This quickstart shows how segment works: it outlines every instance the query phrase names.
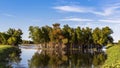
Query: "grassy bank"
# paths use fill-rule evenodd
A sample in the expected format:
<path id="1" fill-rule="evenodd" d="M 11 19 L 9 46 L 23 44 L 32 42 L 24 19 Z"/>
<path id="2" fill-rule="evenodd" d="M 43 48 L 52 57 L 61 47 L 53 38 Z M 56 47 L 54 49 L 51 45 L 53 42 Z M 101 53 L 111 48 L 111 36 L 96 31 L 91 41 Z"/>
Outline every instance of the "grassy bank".
<path id="1" fill-rule="evenodd" d="M 116 44 L 113 46 L 108 48 L 107 51 L 107 56 L 108 56 L 106 61 L 105 62 L 103 66 L 103 68 L 120 68 L 120 44 Z"/>

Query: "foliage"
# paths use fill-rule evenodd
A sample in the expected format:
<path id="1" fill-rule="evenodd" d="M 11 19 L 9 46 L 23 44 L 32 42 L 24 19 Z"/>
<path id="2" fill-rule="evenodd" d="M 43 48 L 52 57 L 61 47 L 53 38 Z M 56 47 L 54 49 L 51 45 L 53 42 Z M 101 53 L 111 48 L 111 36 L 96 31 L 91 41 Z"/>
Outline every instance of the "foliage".
<path id="1" fill-rule="evenodd" d="M 109 48 L 108 47 L 107 53 L 108 57 L 103 66 L 103 68 L 119 68 L 120 66 L 120 57 L 119 59 L 120 55 L 120 44 L 115 44 L 115 45 Z"/>
<path id="2" fill-rule="evenodd" d="M 29 36 L 33 41 L 33 42 L 37 44 L 42 43 L 49 42 L 50 38 L 49 40 L 49 32 L 51 29 L 52 28 L 47 26 L 40 28 L 37 26 L 36 27 L 30 26 L 29 28 L 30 34 L 29 32 L 30 36 Z"/>
<path id="3" fill-rule="evenodd" d="M 16 30 L 17 29 L 11 29 L 11 28 L 6 32 L 0 32 L 0 44 L 6 44 L 13 45 L 17 45 L 21 43 L 22 41 L 22 36 L 21 38 L 22 32 L 20 29 Z"/>
<path id="4" fill-rule="evenodd" d="M 79 27 L 75 28 L 72 28 L 68 25 L 64 25 L 63 28 L 60 28 L 60 24 L 59 23 L 55 23 L 54 25 L 53 23 L 53 27 L 47 26 L 39 27 L 37 26 L 33 27 L 35 26 L 30 26 L 29 28 L 30 34 L 29 32 L 30 37 L 33 41 L 33 42 L 37 44 L 41 44 L 45 45 L 51 42 L 52 42 L 52 46 L 54 47 L 59 46 L 61 45 L 59 44 L 66 45 L 69 47 L 75 47 L 79 48 L 77 47 L 86 48 L 90 48 L 90 46 L 91 45 L 98 45 L 95 47 L 98 47 L 105 45 L 109 44 L 107 43 L 112 43 L 113 41 L 113 39 L 111 35 L 114 32 L 108 27 L 107 26 L 102 28 L 103 29 L 98 28 L 98 27 L 94 29 L 94 30 L 88 27 L 84 28 Z M 91 46 L 92 47 L 94 47 L 96 46 Z"/>

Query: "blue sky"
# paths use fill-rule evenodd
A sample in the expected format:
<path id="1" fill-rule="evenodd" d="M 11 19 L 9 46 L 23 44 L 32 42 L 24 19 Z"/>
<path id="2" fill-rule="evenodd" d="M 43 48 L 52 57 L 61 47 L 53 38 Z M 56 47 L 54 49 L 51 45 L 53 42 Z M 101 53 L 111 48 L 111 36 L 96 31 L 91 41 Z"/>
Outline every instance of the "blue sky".
<path id="1" fill-rule="evenodd" d="M 120 38 L 120 4 L 120 0 L 0 0 L 0 31 L 6 31 L 10 28 L 18 28 L 22 29 L 23 33 L 24 33 L 22 37 L 24 38 L 22 39 L 28 39 L 29 32 L 28 31 L 29 26 L 41 26 L 39 27 L 46 25 L 52 26 L 53 23 L 57 23 L 56 22 L 61 24 L 61 27 L 66 24 L 70 25 L 71 27 L 75 27 L 79 26 L 84 27 L 90 27 L 94 29 L 96 27 L 100 27 L 100 28 L 105 26 L 109 26 L 114 32 L 112 35 L 114 39 L 114 41 L 118 41 Z"/>

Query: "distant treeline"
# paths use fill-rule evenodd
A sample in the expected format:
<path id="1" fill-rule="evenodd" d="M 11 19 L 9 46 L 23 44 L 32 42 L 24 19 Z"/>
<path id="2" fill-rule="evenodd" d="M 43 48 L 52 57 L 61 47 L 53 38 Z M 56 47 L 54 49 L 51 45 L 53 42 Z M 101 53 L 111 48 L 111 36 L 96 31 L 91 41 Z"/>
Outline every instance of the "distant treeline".
<path id="1" fill-rule="evenodd" d="M 79 26 L 75 28 L 73 28 L 68 25 L 64 25 L 63 28 L 60 28 L 60 24 L 59 23 L 55 23 L 54 25 L 53 23 L 53 27 L 47 26 L 40 27 L 38 26 L 30 26 L 29 29 L 29 36 L 33 41 L 36 44 L 40 44 L 45 48 L 60 48 L 58 49 L 66 47 L 69 48 L 94 48 L 92 47 L 100 48 L 100 47 L 109 43 L 113 43 L 113 39 L 111 35 L 114 32 L 107 26 L 102 28 L 98 28 L 98 27 L 94 29 L 88 28 L 90 27 L 82 28 Z"/>
<path id="2" fill-rule="evenodd" d="M 34 44 L 34 42 L 30 40 L 22 40 L 22 44 Z"/>

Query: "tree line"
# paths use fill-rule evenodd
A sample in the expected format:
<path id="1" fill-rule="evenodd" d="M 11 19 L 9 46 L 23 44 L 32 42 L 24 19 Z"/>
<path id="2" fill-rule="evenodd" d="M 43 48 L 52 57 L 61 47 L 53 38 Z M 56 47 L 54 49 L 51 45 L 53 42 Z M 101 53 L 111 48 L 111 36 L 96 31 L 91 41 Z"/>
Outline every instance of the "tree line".
<path id="1" fill-rule="evenodd" d="M 17 45 L 22 43 L 22 39 L 21 35 L 23 34 L 21 29 L 15 29 L 9 28 L 8 31 L 4 32 L 0 32 L 0 44 L 5 45 L 10 45 L 17 46 Z"/>
<path id="2" fill-rule="evenodd" d="M 105 45 L 109 43 L 113 43 L 113 39 L 111 35 L 113 33 L 112 28 L 111 30 L 108 26 L 101 28 L 96 27 L 95 29 L 89 28 L 90 27 L 82 28 L 79 26 L 75 28 L 73 28 L 68 25 L 64 25 L 63 28 L 61 28 L 59 23 L 55 23 L 54 25 L 53 23 L 53 27 L 47 26 L 40 27 L 38 26 L 30 26 L 29 29 L 29 36 L 33 41 L 35 44 L 39 44 L 44 48 L 59 48 L 57 49 L 66 48 L 81 48 L 85 49 L 92 48 L 100 48 Z"/>
<path id="3" fill-rule="evenodd" d="M 82 48 L 86 49 L 91 48 L 99 48 L 103 46 L 108 44 L 109 43 L 113 43 L 113 39 L 111 35 L 114 32 L 107 26 L 102 28 L 98 28 L 98 27 L 94 29 L 88 28 L 90 27 L 82 28 L 79 26 L 75 28 L 70 27 L 69 25 L 65 25 L 61 28 L 59 23 L 55 23 L 54 25 L 53 23 L 53 27 L 47 26 L 41 26 L 43 27 L 35 26 L 30 26 L 29 29 L 29 38 L 30 38 L 33 40 L 29 42 L 30 41 L 23 40 L 23 42 L 22 42 L 22 38 L 21 35 L 23 34 L 21 29 L 13 29 L 11 28 L 7 30 L 9 31 L 4 32 L 0 32 L 0 44 L 17 45 L 21 43 L 31 43 L 39 44 L 44 48 L 56 48 L 60 49 L 65 48 Z"/>

